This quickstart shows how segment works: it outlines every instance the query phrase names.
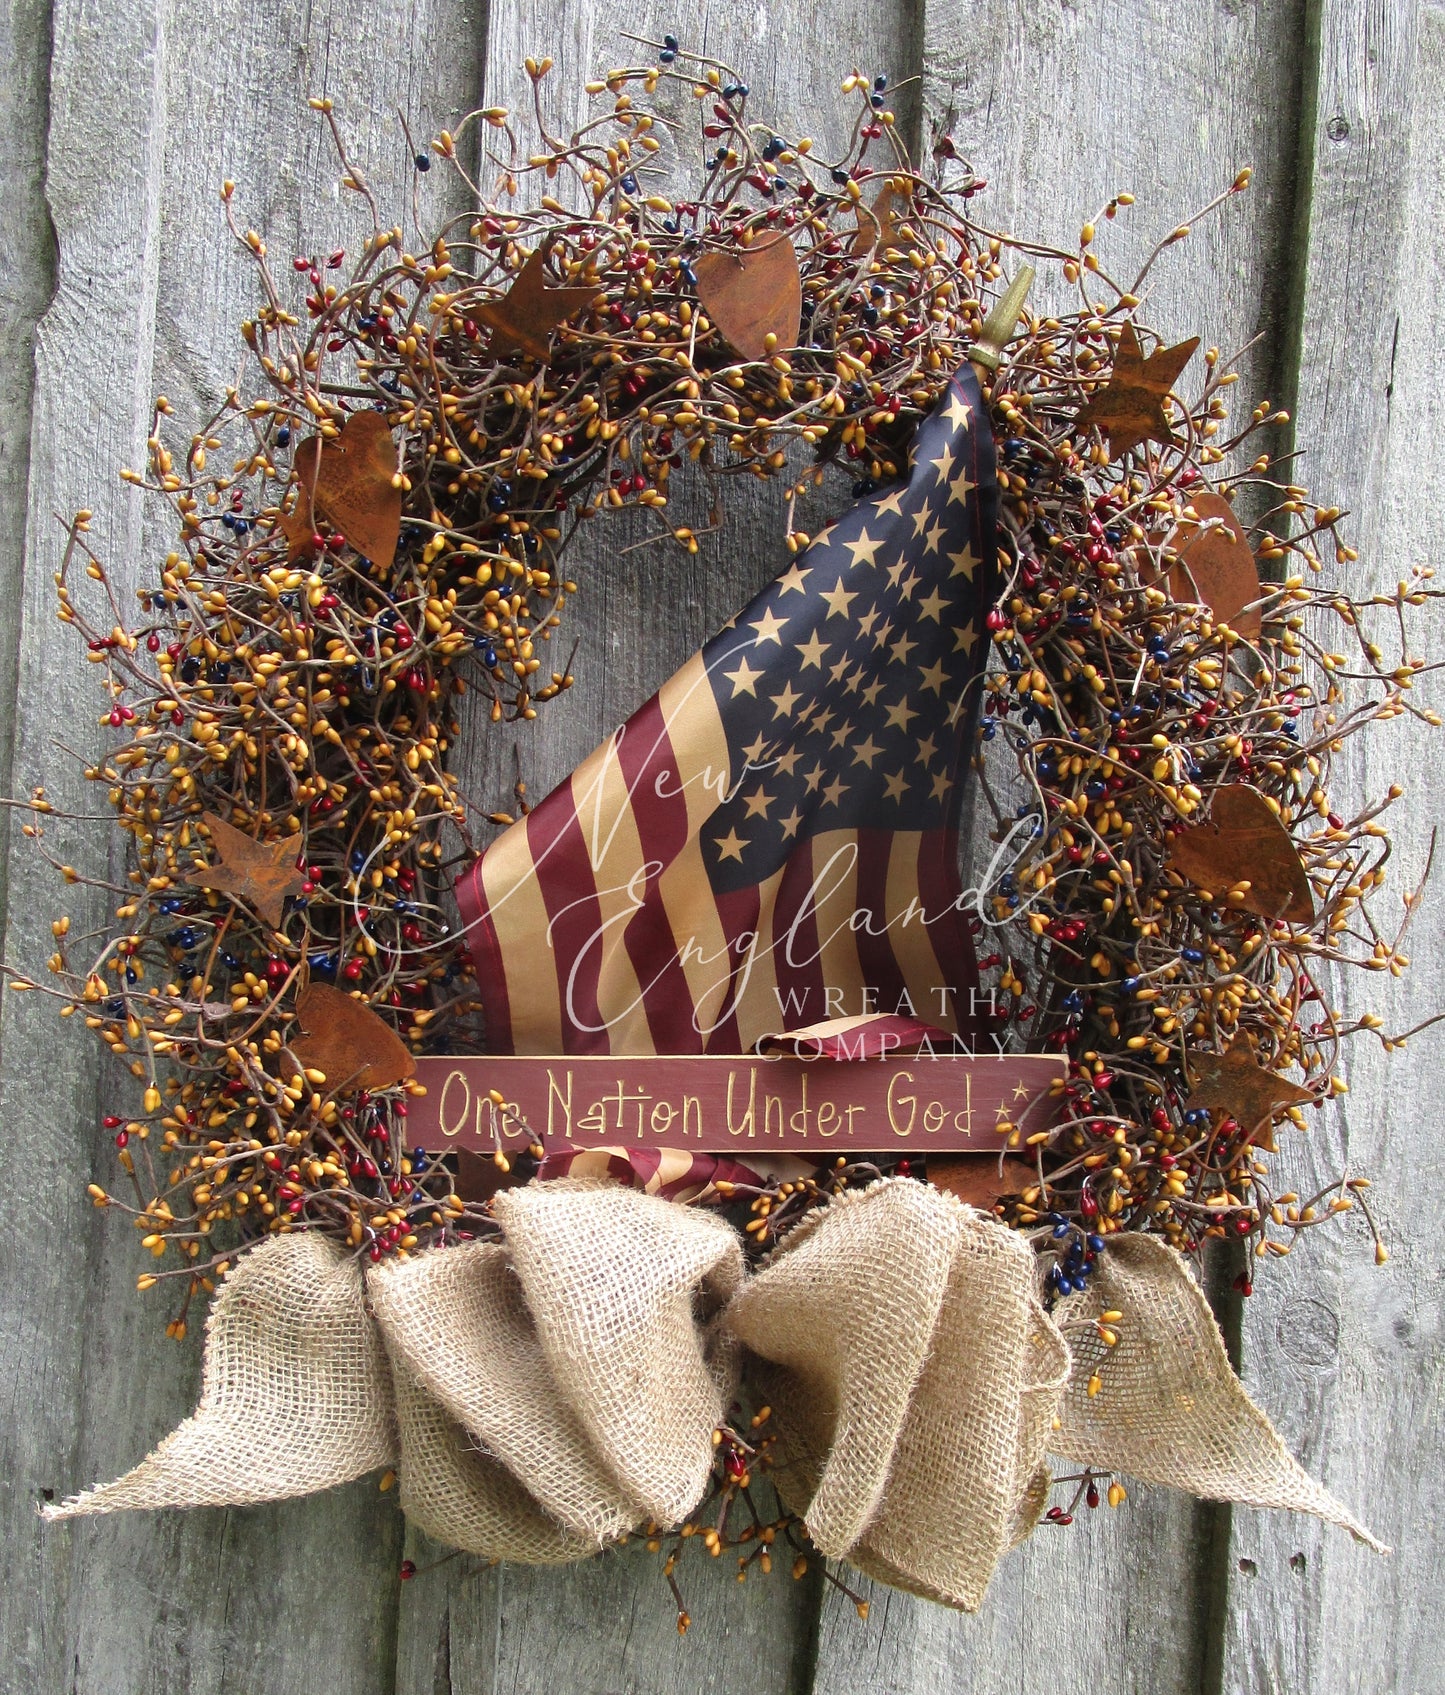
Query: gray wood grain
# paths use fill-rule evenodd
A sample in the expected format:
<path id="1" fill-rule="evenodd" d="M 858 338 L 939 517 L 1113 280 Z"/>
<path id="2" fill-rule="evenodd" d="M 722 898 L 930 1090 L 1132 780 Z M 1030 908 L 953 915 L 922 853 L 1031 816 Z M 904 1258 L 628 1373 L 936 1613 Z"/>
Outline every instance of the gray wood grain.
<path id="1" fill-rule="evenodd" d="M 96 685 L 54 619 L 51 575 L 59 550 L 52 512 L 94 506 L 99 547 L 127 597 L 167 539 L 164 524 L 115 482 L 120 465 L 139 463 L 153 393 L 169 392 L 185 428 L 218 398 L 241 364 L 237 326 L 256 297 L 256 281 L 223 228 L 216 195 L 223 175 L 235 178 L 243 212 L 286 263 L 299 244 L 322 253 L 367 233 L 358 208 L 341 206 L 329 144 L 304 102 L 310 93 L 334 95 L 359 158 L 400 219 L 410 169 L 394 109 L 404 108 L 422 136 L 472 102 L 481 24 L 466 0 L 431 4 L 335 5 L 309 12 L 231 4 L 183 20 L 144 5 L 56 7 L 48 191 L 59 245 L 59 294 L 40 328 L 24 597 L 19 633 L 22 698 L 32 705 L 18 720 L 15 784 L 51 781 L 58 799 L 75 797 L 75 775 L 51 738 L 98 746 Z M 5 1243 L 3 1354 L 11 1406 L 5 1423 L 8 1536 L 19 1581 L 6 1585 L 7 1687 L 41 1690 L 295 1690 L 316 1683 L 367 1692 L 392 1686 L 401 1518 L 372 1482 L 321 1499 L 252 1512 L 142 1515 L 41 1531 L 33 1512 L 40 1489 L 62 1492 L 128 1466 L 193 1404 L 195 1343 L 178 1349 L 162 1339 L 163 1305 L 135 1297 L 136 1248 L 123 1221 L 96 1221 L 83 1197 L 86 1178 L 114 1160 L 96 1129 L 96 1058 L 83 1030 L 55 1024 L 47 1007 L 5 997 L 5 1181 L 40 1195 L 46 1276 L 37 1284 L 18 1235 Z M 60 904 L 51 876 L 17 840 L 11 872 L 33 898 L 12 904 L 5 957 L 40 964 L 48 950 L 47 921 Z M 60 830 L 65 857 L 103 867 L 110 833 Z"/>
<path id="2" fill-rule="evenodd" d="M 925 7 L 924 124 L 927 136 L 948 132 L 989 186 L 974 214 L 990 226 L 1069 247 L 1112 194 L 1130 190 L 1138 200 L 1112 227 L 1100 221 L 1100 261 L 1114 276 L 1128 279 L 1155 241 L 1223 188 L 1246 163 L 1255 168 L 1252 190 L 1198 230 L 1157 268 L 1144 312 L 1171 340 L 1197 333 L 1231 353 L 1259 334 L 1260 350 L 1244 362 L 1239 407 L 1251 403 L 1276 380 L 1286 316 L 1296 111 L 1293 81 L 1300 13 L 1294 4 L 1192 7 L 1186 28 L 1177 8 L 1153 4 L 1007 5 L 998 0 L 929 0 Z M 1208 1653 L 1221 1531 L 1219 1510 L 1168 1491 L 1134 1487 L 1130 1502 L 1115 1514 L 1103 1507 L 1062 1532 L 1046 1526 L 1004 1562 L 979 1614 L 972 1619 L 868 1585 L 873 1617 L 861 1627 L 849 1602 L 831 1594 L 825 1607 L 816 1689 L 909 1695 L 938 1687 L 979 1692 L 1052 1689 L 1064 1664 L 1080 1684 L 1143 1692 L 1195 1689 Z M 1140 1574 L 1146 1571 L 1149 1605 L 1140 1605 Z M 1036 285 L 1040 299 L 1049 299 L 1049 278 Z"/>
<path id="3" fill-rule="evenodd" d="M 1352 1091 L 1309 1135 L 1283 1142 L 1288 1184 L 1303 1194 L 1344 1167 L 1374 1179 L 1373 1197 L 1393 1258 L 1377 1269 L 1363 1227 L 1323 1230 L 1260 1278 L 1246 1307 L 1243 1340 L 1247 1380 L 1292 1447 L 1396 1552 L 1386 1561 L 1307 1521 L 1235 1510 L 1221 1673 L 1228 1690 L 1438 1690 L 1445 1684 L 1433 1614 L 1441 1577 L 1442 1289 L 1445 1267 L 1432 1195 L 1445 1172 L 1436 1118 L 1443 1039 L 1437 1029 L 1389 1059 L 1371 1042 L 1346 1053 L 1343 1069 Z M 1319 498 L 1354 509 L 1345 531 L 1362 558 L 1350 571 L 1356 592 L 1391 587 L 1413 565 L 1434 559 L 1443 511 L 1435 472 L 1441 421 L 1440 340 L 1445 324 L 1439 239 L 1445 140 L 1445 16 L 1438 7 L 1325 5 L 1317 13 L 1319 69 L 1302 166 L 1309 174 L 1308 241 L 1301 270 L 1296 420 L 1303 475 Z M 1396 840 L 1387 913 L 1423 869 L 1443 803 L 1438 734 L 1402 720 L 1355 744 L 1340 776 L 1349 806 L 1400 781 L 1408 796 L 1391 815 Z M 1417 965 L 1402 978 L 1352 975 L 1343 987 L 1347 1007 L 1377 1012 L 1396 1030 L 1440 1009 L 1440 953 L 1445 937 L 1437 875 L 1405 948 Z M 1437 615 L 1414 645 L 1433 649 L 1441 638 Z M 1421 692 L 1439 710 L 1443 690 L 1432 678 Z"/>
<path id="4" fill-rule="evenodd" d="M 478 1580 L 468 1580 L 459 1606 L 449 1586 L 419 1581 L 406 1586 L 402 1629 L 410 1656 L 400 1689 L 431 1691 L 434 1668 L 455 1656 L 475 1617 L 488 1633 L 499 1620 L 493 1689 L 519 1693 L 564 1688 L 588 1695 L 624 1690 L 641 1695 L 677 1689 L 785 1691 L 807 1688 L 818 1596 L 816 1576 L 796 1585 L 784 1571 L 738 1586 L 734 1561 L 689 1560 L 683 1584 L 693 1626 L 679 1644 L 673 1604 L 655 1559 L 625 1552 L 563 1571 L 511 1569 L 494 1574 L 486 1606 L 476 1613 Z M 599 522 L 567 558 L 579 587 L 562 634 L 564 655 L 577 638 L 576 689 L 545 708 L 536 725 L 514 738 L 474 723 L 460 767 L 476 802 L 506 807 L 517 761 L 534 799 L 547 792 L 782 567 L 783 504 L 777 486 L 756 492 L 732 483 L 724 493 L 728 524 L 691 558 L 667 541 L 621 553 L 657 532 L 628 519 Z M 582 114 L 582 78 L 619 64 L 651 62 L 621 31 L 657 38 L 666 30 L 733 65 L 752 88 L 751 110 L 775 122 L 781 133 L 837 143 L 819 117 L 837 110 L 839 80 L 854 68 L 910 70 L 914 45 L 909 8 L 892 0 L 863 9 L 841 0 L 817 4 L 703 5 L 681 15 L 673 5 L 602 0 L 558 15 L 551 7 L 523 2 L 492 7 L 488 35 L 486 99 L 526 115 L 524 57 L 551 54 L 558 64 L 545 86 L 550 120 L 565 133 Z M 669 519 L 705 529 L 710 495 L 695 485 L 679 497 Z M 694 100 L 685 90 L 664 96 L 694 135 Z M 835 508 L 848 497 L 841 477 L 825 493 Z M 437 1687 L 458 1693 L 474 1686 L 456 1676 Z"/>

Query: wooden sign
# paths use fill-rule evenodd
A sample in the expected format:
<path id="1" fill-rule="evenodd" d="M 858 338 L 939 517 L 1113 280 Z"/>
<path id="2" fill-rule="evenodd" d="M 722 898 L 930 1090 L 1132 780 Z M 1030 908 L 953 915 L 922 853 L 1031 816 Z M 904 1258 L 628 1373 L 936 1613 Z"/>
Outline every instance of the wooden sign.
<path id="1" fill-rule="evenodd" d="M 484 1149 L 538 1139 L 553 1151 L 561 1147 L 624 1143 L 712 1152 L 994 1152 L 1052 1124 L 1060 1097 L 1052 1088 L 1068 1074 L 1063 1056 L 1027 1055 L 982 1056 L 925 1053 L 852 1061 L 788 1057 L 660 1056 L 545 1057 L 501 1056 L 418 1057 L 416 1077 L 427 1093 L 410 1104 L 409 1134 L 416 1145 Z M 492 1091 L 502 1095 L 506 1107 L 498 1109 Z"/>

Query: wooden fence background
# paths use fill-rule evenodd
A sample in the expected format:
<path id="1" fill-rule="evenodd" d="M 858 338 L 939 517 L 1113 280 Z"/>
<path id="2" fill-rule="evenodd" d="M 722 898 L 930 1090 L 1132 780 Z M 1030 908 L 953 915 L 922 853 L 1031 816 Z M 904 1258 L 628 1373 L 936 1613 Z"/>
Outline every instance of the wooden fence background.
<path id="1" fill-rule="evenodd" d="M 1153 323 L 1234 349 L 1259 335 L 1243 387 L 1292 407 L 1315 495 L 1352 509 L 1356 589 L 1428 560 L 1445 511 L 1439 342 L 1445 327 L 1445 5 L 1422 0 L 700 0 L 672 9 L 650 0 L 244 0 L 2 0 L 0 87 L 0 702 L 0 792 L 76 800 L 81 783 L 57 745 L 97 746 L 95 682 L 52 612 L 60 514 L 88 505 L 113 576 L 137 581 L 166 539 L 115 472 L 140 462 L 154 393 L 198 419 L 235 373 L 253 276 L 225 237 L 215 193 L 224 175 L 278 256 L 356 241 L 308 95 L 331 95 L 363 162 L 397 209 L 408 162 L 395 111 L 426 136 L 475 103 L 516 103 L 524 53 L 553 53 L 564 107 L 586 74 L 636 56 L 618 32 L 676 33 L 737 65 L 784 134 L 826 132 L 840 77 L 855 68 L 913 80 L 899 107 L 915 136 L 947 127 L 992 186 L 984 210 L 995 225 L 1067 241 L 1114 190 L 1138 195 L 1113 251 L 1136 254 L 1250 162 L 1254 190 L 1176 250 L 1149 309 Z M 1397 1550 L 1385 1561 L 1314 1524 L 1144 1490 L 1064 1532 L 1043 1530 L 1006 1562 L 981 1613 L 971 1619 L 879 1589 L 867 1623 L 815 1576 L 736 1584 L 727 1569 L 692 1570 L 693 1632 L 681 1643 L 656 1562 L 623 1551 L 559 1573 L 452 1564 L 400 1586 L 402 1556 L 426 1560 L 375 1481 L 270 1509 L 131 1517 L 41 1529 L 35 1503 L 125 1469 L 193 1403 L 197 1350 L 167 1344 L 134 1288 L 135 1243 L 90 1213 L 83 1186 L 107 1152 L 98 1101 L 113 1089 L 84 1036 L 32 996 L 5 998 L 0 1155 L 0 1473 L 5 1521 L 0 1688 L 26 1695 L 336 1691 L 340 1695 L 646 1695 L 653 1691 L 907 1695 L 956 1691 L 1324 1692 L 1445 1690 L 1434 1610 L 1440 1593 L 1442 1236 L 1441 1046 L 1426 1036 L 1392 1064 L 1361 1050 L 1341 1110 L 1283 1152 L 1296 1189 L 1343 1161 L 1371 1175 L 1395 1256 L 1378 1271 L 1360 1231 L 1319 1232 L 1236 1313 L 1246 1377 L 1297 1453 Z M 577 564 L 578 685 L 519 744 L 533 793 L 542 793 L 779 567 L 779 517 L 766 490 L 695 560 L 605 546 Z M 1399 878 L 1419 874 L 1445 793 L 1438 738 L 1398 725 L 1354 752 L 1347 781 L 1359 793 L 1406 781 Z M 47 954 L 56 893 L 17 827 L 0 861 L 5 959 L 34 968 Z M 1437 894 L 1413 931 L 1414 974 L 1367 979 L 1368 1002 L 1398 1028 L 1439 1005 L 1445 904 Z M 503 800 L 512 744 L 480 734 L 466 769 L 474 794 Z M 94 864 L 104 838 L 61 825 L 54 843 Z"/>

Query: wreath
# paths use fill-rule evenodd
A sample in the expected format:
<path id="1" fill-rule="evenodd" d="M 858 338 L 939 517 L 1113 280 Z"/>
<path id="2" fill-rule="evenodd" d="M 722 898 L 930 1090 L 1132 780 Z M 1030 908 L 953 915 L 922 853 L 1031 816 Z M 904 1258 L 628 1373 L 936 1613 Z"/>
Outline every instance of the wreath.
<path id="1" fill-rule="evenodd" d="M 1193 399 L 1176 393 L 1197 343 L 1169 345 L 1140 321 L 1151 270 L 1198 220 L 1174 228 L 1127 280 L 1109 274 L 1097 238 L 1133 200 L 1116 196 L 1065 251 L 994 233 L 974 217 L 982 184 L 945 138 L 925 169 L 906 157 L 882 78 L 843 81 L 850 141 L 835 159 L 761 119 L 736 74 L 665 37 L 647 63 L 588 84 L 595 114 L 568 138 L 549 134 L 543 97 L 551 60 L 528 61 L 542 151 L 526 155 L 507 111 L 476 111 L 414 156 L 417 185 L 435 163 L 460 174 L 476 209 L 415 242 L 387 221 L 324 99 L 344 187 L 370 214 L 359 248 L 275 261 L 222 188 L 223 211 L 259 282 L 245 380 L 193 434 L 158 400 L 146 469 L 122 475 L 171 507 L 176 539 L 134 608 L 121 603 L 77 513 L 58 576 L 59 611 L 103 673 L 112 745 L 93 768 L 130 855 L 112 930 L 97 949 L 58 917 L 48 982 L 9 971 L 11 989 L 51 993 L 130 1068 L 142 1100 L 107 1116 L 121 1171 L 90 1184 L 96 1207 L 130 1217 L 151 1260 L 137 1285 L 171 1291 L 170 1336 L 260 1238 L 308 1235 L 371 1267 L 503 1238 L 496 1202 L 407 1138 L 408 1052 L 485 1052 L 475 972 L 448 891 L 488 826 L 513 822 L 465 797 L 450 763 L 466 719 L 514 732 L 573 685 L 565 638 L 573 539 L 618 511 L 642 513 L 662 542 L 696 552 L 698 535 L 673 519 L 673 482 L 707 477 L 720 519 L 729 478 L 779 481 L 789 553 L 808 549 L 797 504 L 811 489 L 862 497 L 905 473 L 911 439 L 966 362 L 980 375 L 996 441 L 1005 585 L 992 612 L 976 766 L 1004 854 L 975 919 L 1000 1037 L 1068 1056 L 1062 1117 L 1012 1150 L 983 1202 L 1028 1248 L 1050 1307 L 1086 1293 L 1119 1232 L 1148 1234 L 1187 1255 L 1222 1237 L 1267 1261 L 1336 1213 L 1359 1217 L 1386 1258 L 1358 1174 L 1304 1198 L 1275 1189 L 1272 1135 L 1344 1090 L 1336 1068 L 1343 1039 L 1370 1030 L 1390 1050 L 1409 1037 L 1330 1007 L 1334 967 L 1400 972 L 1405 928 L 1376 915 L 1391 843 L 1381 818 L 1398 789 L 1343 817 L 1330 797 L 1330 763 L 1351 736 L 1417 707 L 1405 615 L 1435 594 L 1422 570 L 1391 593 L 1352 599 L 1340 517 L 1296 484 L 1281 411 L 1266 403 L 1230 419 L 1231 362 L 1209 347 Z M 689 1538 L 767 1570 L 781 1538 L 809 1557 L 797 1514 L 759 1514 L 748 1485 L 770 1461 L 767 1407 L 718 1425 L 709 1495 L 680 1522 L 643 1528 L 672 1566 Z M 711 1191 L 756 1262 L 900 1170 L 883 1156 Z M 648 99 L 665 82 L 694 98 L 696 179 L 686 199 L 653 189 L 664 126 Z M 1123 1487 L 1087 1464 L 1054 1520 Z M 525 1184 L 545 1149 L 514 1161 L 498 1148 L 499 1182 Z M 1106 1351 L 1130 1316 L 1105 1306 L 1091 1328 Z M 26 828 L 43 854 L 50 803 L 36 790 Z M 112 888 L 103 876 L 64 864 L 64 880 Z M 1029 304 L 1036 268 L 1056 310 Z M 1246 190 L 1246 170 L 1198 216 Z"/>

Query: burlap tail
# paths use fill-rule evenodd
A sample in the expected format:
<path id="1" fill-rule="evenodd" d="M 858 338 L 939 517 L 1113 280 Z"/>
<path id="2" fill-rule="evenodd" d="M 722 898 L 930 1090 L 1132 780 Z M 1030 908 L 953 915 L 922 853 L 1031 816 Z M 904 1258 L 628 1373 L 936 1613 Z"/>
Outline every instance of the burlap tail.
<path id="1" fill-rule="evenodd" d="M 1069 1338 L 1075 1364 L 1060 1408 L 1061 1426 L 1049 1446 L 1067 1459 L 1185 1490 L 1205 1498 L 1309 1513 L 1342 1527 L 1379 1552 L 1389 1551 L 1293 1459 L 1264 1413 L 1252 1402 L 1229 1363 L 1220 1332 L 1207 1303 L 1179 1254 L 1155 1238 L 1129 1233 L 1110 1238 L 1107 1251 L 1099 1256 L 1088 1290 L 1063 1302 L 1054 1315 Z M 1106 1310 L 1120 1311 L 1116 1346 L 1106 1346 L 1095 1321 Z M 1101 1386 L 1091 1398 L 1086 1385 L 1097 1370 Z"/>
<path id="2" fill-rule="evenodd" d="M 395 1462 L 397 1445 L 390 1381 L 380 1336 L 365 1311 L 362 1269 L 356 1261 L 314 1233 L 295 1233 L 271 1238 L 241 1256 L 219 1290 L 207 1326 L 200 1396 L 196 1411 L 127 1475 L 42 1511 L 50 1519 L 139 1508 L 246 1505 L 303 1495 L 331 1487 Z"/>
<path id="3" fill-rule="evenodd" d="M 1067 1350 L 1034 1296 L 1034 1256 L 1020 1236 L 935 1189 L 901 1178 L 841 1198 L 800 1226 L 732 1304 L 728 1324 L 760 1362 L 761 1392 L 771 1404 L 780 1450 L 778 1488 L 819 1549 L 893 1585 L 970 1611 L 979 1605 L 998 1559 L 1031 1528 L 1046 1496 L 1045 1446 L 1068 1365 Z"/>

